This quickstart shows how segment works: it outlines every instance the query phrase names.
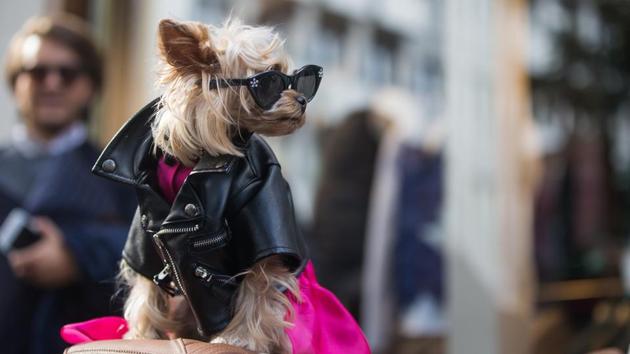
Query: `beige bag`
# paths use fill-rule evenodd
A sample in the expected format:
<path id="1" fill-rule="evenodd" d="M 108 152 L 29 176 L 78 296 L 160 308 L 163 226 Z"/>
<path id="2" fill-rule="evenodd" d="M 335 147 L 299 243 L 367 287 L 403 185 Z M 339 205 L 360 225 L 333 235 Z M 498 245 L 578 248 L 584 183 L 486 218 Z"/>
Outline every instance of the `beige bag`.
<path id="1" fill-rule="evenodd" d="M 180 339 L 171 340 L 139 340 L 135 339 L 125 340 L 115 340 L 95 341 L 76 345 L 65 350 L 63 354 L 203 354 L 253 354 L 253 352 L 237 347 L 225 344 L 212 344 L 190 339 Z"/>

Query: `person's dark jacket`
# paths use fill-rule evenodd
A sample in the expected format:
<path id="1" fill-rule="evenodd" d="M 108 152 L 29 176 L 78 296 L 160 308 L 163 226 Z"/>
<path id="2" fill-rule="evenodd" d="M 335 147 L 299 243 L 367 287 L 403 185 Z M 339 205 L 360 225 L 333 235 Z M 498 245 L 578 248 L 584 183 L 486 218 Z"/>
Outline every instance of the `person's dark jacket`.
<path id="1" fill-rule="evenodd" d="M 242 158 L 232 155 L 212 156 L 204 152 L 180 189 L 172 205 L 165 200 L 159 191 L 156 174 L 158 156 L 155 151 L 150 125 L 156 111 L 156 99 L 137 113 L 118 133 L 109 144 L 94 166 L 93 173 L 136 187 L 139 204 L 123 254 L 124 259 L 132 269 L 149 279 L 153 278 L 165 291 L 185 295 L 197 322 L 199 334 L 204 337 L 222 330 L 231 319 L 233 312 L 232 303 L 242 274 L 262 259 L 279 254 L 291 271 L 298 271 L 306 262 L 305 248 L 296 223 L 289 186 L 282 176 L 278 162 L 268 145 L 256 134 L 244 133 L 234 140 L 243 154 Z"/>
<path id="2" fill-rule="evenodd" d="M 90 168 L 99 151 L 92 145 L 86 142 L 60 155 L 50 156 L 26 157 L 11 145 L 0 150 L 0 189 L 7 199 L 13 199 L 17 207 L 25 209 L 33 215 L 50 217 L 61 229 L 66 244 L 75 258 L 81 274 L 80 280 L 64 288 L 52 290 L 38 289 L 15 278 L 4 256 L 0 256 L 0 340 L 3 344 L 2 353 L 37 354 L 61 352 L 66 347 L 59 335 L 60 327 L 67 323 L 82 321 L 96 317 L 120 312 L 119 306 L 114 306 L 112 299 L 115 289 L 115 278 L 122 249 L 136 204 L 130 189 L 96 177 L 90 173 Z M 7 215 L 0 215 L 1 220 Z"/>
<path id="3" fill-rule="evenodd" d="M 331 290 L 350 311 L 355 318 L 359 320 L 361 280 L 363 273 L 366 228 L 376 156 L 379 144 L 378 131 L 370 124 L 369 111 L 360 110 L 351 114 L 332 131 L 325 143 L 321 181 L 317 189 L 316 204 L 311 236 L 314 262 L 318 270 L 318 276 L 322 285 Z"/>

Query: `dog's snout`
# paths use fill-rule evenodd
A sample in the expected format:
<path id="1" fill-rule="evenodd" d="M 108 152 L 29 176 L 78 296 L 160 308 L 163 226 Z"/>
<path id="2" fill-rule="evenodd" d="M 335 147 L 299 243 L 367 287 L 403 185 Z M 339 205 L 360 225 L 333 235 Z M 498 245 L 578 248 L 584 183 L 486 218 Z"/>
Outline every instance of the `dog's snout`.
<path id="1" fill-rule="evenodd" d="M 298 96 L 294 99 L 303 106 L 305 106 L 307 103 L 307 101 L 305 97 L 303 96 Z"/>

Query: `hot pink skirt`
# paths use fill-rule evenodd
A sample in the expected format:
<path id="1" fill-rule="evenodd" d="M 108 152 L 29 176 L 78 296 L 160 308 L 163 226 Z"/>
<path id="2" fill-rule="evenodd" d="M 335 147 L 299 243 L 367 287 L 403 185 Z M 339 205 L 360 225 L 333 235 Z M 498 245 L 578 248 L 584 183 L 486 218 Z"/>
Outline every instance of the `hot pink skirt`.
<path id="1" fill-rule="evenodd" d="M 332 293 L 318 284 L 312 264 L 309 262 L 304 271 L 298 278 L 298 282 L 301 295 L 301 301 L 297 301 L 293 296 L 288 296 L 294 308 L 293 320 L 294 326 L 285 330 L 291 342 L 294 354 L 321 353 L 349 353 L 358 354 L 371 353 L 363 333 L 354 319 Z M 127 323 L 122 317 L 103 317 L 84 322 L 65 325 L 61 330 L 61 336 L 68 344 L 75 344 L 97 340 L 121 339 L 127 331 Z"/>
<path id="2" fill-rule="evenodd" d="M 293 320 L 294 326 L 286 331 L 293 347 L 293 354 L 320 353 L 355 353 L 359 354 L 370 353 L 370 349 L 363 333 L 354 319 L 334 295 L 328 290 L 322 287 L 317 281 L 312 263 L 309 262 L 304 271 L 298 278 L 299 285 L 302 301 L 298 302 L 293 296 L 289 296 L 295 311 Z"/>

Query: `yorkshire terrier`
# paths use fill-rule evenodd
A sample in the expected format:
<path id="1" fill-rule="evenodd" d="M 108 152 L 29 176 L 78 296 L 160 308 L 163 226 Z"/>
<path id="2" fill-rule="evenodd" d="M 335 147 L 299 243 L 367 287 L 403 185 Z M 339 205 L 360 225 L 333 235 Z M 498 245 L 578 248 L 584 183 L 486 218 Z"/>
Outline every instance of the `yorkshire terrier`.
<path id="1" fill-rule="evenodd" d="M 321 67 L 307 66 L 288 76 L 290 60 L 283 47 L 284 41 L 270 27 L 254 27 L 241 24 L 238 20 L 229 20 L 219 28 L 199 23 L 162 20 L 159 25 L 158 45 L 161 62 L 159 81 L 164 91 L 159 103 L 159 108 L 151 126 L 155 149 L 173 157 L 188 167 L 195 166 L 202 151 L 212 156 L 230 155 L 242 157 L 243 153 L 234 142 L 234 137 L 245 132 L 274 136 L 290 134 L 304 124 L 306 104 L 314 95 L 321 78 Z M 284 353 L 292 351 L 285 330 L 291 325 L 292 313 L 291 297 L 300 300 L 297 276 L 287 268 L 278 256 L 271 256 L 261 261 L 244 273 L 233 302 L 233 318 L 224 330 L 204 340 L 233 344 L 256 352 L 273 353 Z M 122 262 L 121 280 L 129 286 L 124 312 L 130 330 L 124 338 L 163 338 L 176 337 L 199 338 L 194 319 L 186 302 L 181 296 L 172 297 L 146 277 L 140 275 Z"/>

